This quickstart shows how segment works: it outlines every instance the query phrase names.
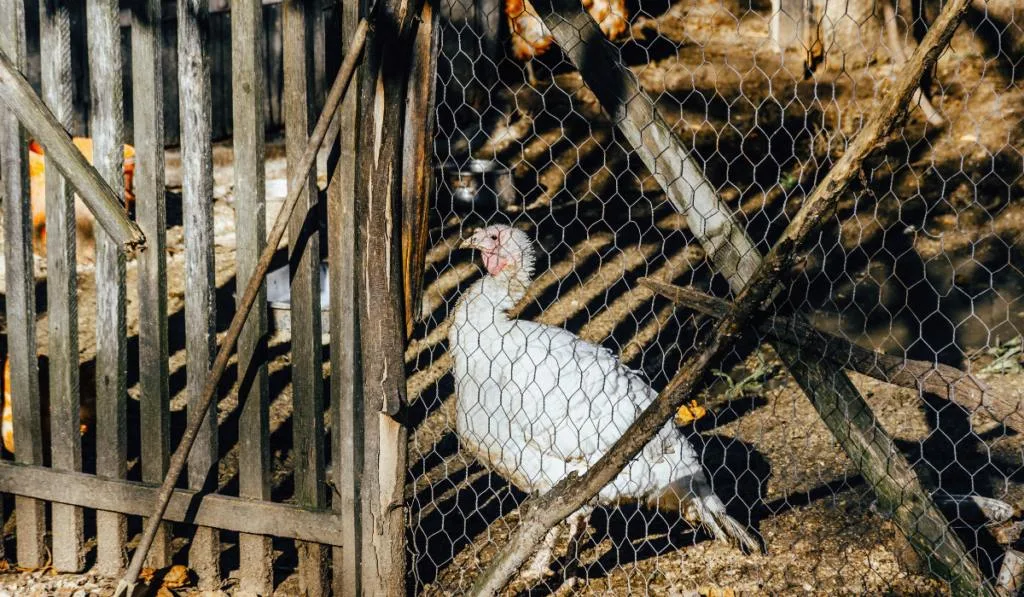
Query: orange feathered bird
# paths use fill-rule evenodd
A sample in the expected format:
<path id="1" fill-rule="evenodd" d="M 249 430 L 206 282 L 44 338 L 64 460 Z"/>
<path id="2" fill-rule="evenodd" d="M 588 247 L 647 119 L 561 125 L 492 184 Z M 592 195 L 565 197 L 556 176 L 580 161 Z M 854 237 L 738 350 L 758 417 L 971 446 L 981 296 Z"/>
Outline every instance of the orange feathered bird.
<path id="1" fill-rule="evenodd" d="M 512 53 L 516 59 L 527 62 L 527 67 L 533 80 L 532 69 L 529 61 L 547 51 L 553 43 L 552 35 L 532 5 L 529 0 L 505 0 L 505 11 L 509 22 L 512 41 Z M 606 37 L 612 40 L 618 40 L 628 29 L 628 11 L 624 0 L 583 0 L 583 5 L 598 24 Z"/>
<path id="2" fill-rule="evenodd" d="M 33 240 L 34 252 L 41 256 L 46 256 L 46 232 L 45 209 L 46 202 L 45 181 L 45 161 L 43 148 L 34 140 L 30 142 L 29 162 L 31 207 L 33 228 Z M 91 256 L 95 241 L 93 217 L 82 201 L 76 195 L 75 215 L 78 244 L 80 251 L 88 260 Z M 126 205 L 130 210 L 134 203 L 133 185 L 134 161 L 134 148 L 129 145 L 124 145 L 124 184 Z M 75 137 L 73 143 L 91 164 L 93 157 L 93 143 L 91 138 Z"/>
<path id="3" fill-rule="evenodd" d="M 82 364 L 79 371 L 81 394 L 81 402 L 79 411 L 80 423 L 80 434 L 85 435 L 95 422 L 95 374 L 94 361 Z M 10 381 L 10 360 L 0 356 L 3 361 L 3 379 L 2 392 L 3 398 L 2 421 L 0 421 L 0 434 L 3 446 L 9 453 L 15 454 L 12 395 Z M 49 427 L 48 360 L 44 357 L 39 357 L 40 383 L 41 421 L 44 439 L 44 448 L 48 449 Z"/>

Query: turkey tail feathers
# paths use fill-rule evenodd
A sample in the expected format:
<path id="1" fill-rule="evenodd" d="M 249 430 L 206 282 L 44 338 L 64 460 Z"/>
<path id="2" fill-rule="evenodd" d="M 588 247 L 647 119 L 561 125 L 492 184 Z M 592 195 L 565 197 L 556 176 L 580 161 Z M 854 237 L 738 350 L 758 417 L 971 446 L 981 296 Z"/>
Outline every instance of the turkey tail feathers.
<path id="1" fill-rule="evenodd" d="M 727 513 L 724 503 L 711 491 L 702 475 L 675 481 L 667 486 L 656 500 L 651 500 L 648 504 L 663 510 L 678 509 L 686 520 L 692 524 L 704 526 L 717 540 L 738 546 L 744 553 L 760 553 L 764 551 L 762 545 L 745 526 Z"/>
<path id="2" fill-rule="evenodd" d="M 715 523 L 716 528 L 720 528 L 720 532 L 724 532 L 725 537 L 719 536 L 717 537 L 728 542 L 738 544 L 741 550 L 745 553 L 762 553 L 763 549 L 761 544 L 748 530 L 744 525 L 726 513 L 723 508 L 721 512 L 711 511 L 711 517 Z"/>

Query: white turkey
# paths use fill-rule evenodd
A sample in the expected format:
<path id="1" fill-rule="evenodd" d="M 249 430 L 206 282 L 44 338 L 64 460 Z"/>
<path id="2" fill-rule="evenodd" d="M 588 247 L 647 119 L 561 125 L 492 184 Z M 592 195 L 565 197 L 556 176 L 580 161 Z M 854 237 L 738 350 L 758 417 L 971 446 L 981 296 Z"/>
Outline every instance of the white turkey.
<path id="1" fill-rule="evenodd" d="M 572 471 L 582 474 L 604 454 L 657 394 L 637 373 L 622 365 L 609 350 L 585 341 L 563 328 L 508 317 L 507 312 L 523 296 L 533 277 L 534 249 L 526 232 L 507 226 L 495 225 L 477 231 L 461 245 L 479 250 L 487 273 L 464 292 L 457 303 L 449 336 L 456 386 L 456 425 L 461 444 L 478 460 L 526 492 L 545 492 Z M 670 421 L 631 463 L 596 497 L 601 504 L 614 505 L 631 501 L 653 505 L 681 507 L 686 520 L 705 525 L 718 540 L 738 543 L 744 550 L 759 551 L 760 545 L 743 525 L 728 515 L 722 501 L 712 492 L 697 453 Z M 533 577 L 547 567 L 558 531 L 553 529 L 526 575 Z M 587 518 L 589 507 L 570 517 L 570 525 L 578 532 Z"/>

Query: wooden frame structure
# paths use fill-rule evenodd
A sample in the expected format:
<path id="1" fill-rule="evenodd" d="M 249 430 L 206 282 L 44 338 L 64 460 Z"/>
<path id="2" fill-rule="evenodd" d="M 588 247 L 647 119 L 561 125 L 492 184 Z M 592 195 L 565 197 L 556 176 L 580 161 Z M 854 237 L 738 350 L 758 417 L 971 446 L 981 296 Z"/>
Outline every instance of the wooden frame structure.
<path id="1" fill-rule="evenodd" d="M 37 98 L 26 80 L 25 1 L 6 0 L 0 18 L 0 107 L 7 291 L 7 333 L 18 442 L 16 462 L 0 462 L 0 493 L 16 495 L 18 552 L 8 555 L 24 567 L 42 566 L 51 548 L 55 569 L 76 573 L 87 566 L 85 520 L 96 516 L 96 570 L 134 582 L 142 562 L 129 562 L 128 518 L 152 516 L 193 527 L 187 557 L 203 588 L 220 586 L 222 531 L 238 533 L 240 588 L 248 594 L 268 594 L 274 590 L 272 537 L 296 540 L 300 589 L 308 595 L 373 593 L 404 585 L 405 516 L 391 504 L 365 498 L 387 488 L 400 506 L 405 468 L 403 356 L 409 303 L 401 301 L 410 271 L 422 268 L 429 143 L 422 121 L 404 145 L 406 95 L 416 116 L 431 115 L 432 53 L 415 61 L 422 74 L 407 86 L 412 47 L 432 49 L 435 28 L 396 2 L 381 2 L 377 15 L 397 25 L 369 32 L 359 0 L 340 2 L 340 29 L 327 30 L 324 3 L 283 2 L 286 147 L 291 195 L 269 236 L 265 190 L 265 0 L 231 2 L 232 112 L 235 133 L 236 259 L 237 311 L 226 339 L 218 346 L 210 72 L 204 50 L 209 43 L 209 14 L 229 10 L 225 2 L 194 0 L 137 2 L 128 17 L 114 2 L 90 3 L 88 15 L 94 166 L 71 147 L 72 112 L 70 14 L 61 2 L 40 3 L 44 99 Z M 176 11 L 185 262 L 184 342 L 188 420 L 197 424 L 173 455 L 168 362 L 173 349 L 168 328 L 167 205 L 164 186 L 163 47 L 161 22 Z M 291 349 L 293 448 L 305 463 L 295 471 L 295 505 L 271 501 L 271 453 L 264 275 L 286 227 L 292 278 Z M 97 412 L 95 474 L 84 472 L 78 415 L 80 396 L 78 329 L 78 311 L 74 196 L 76 191 L 101 223 L 97 249 Z M 51 425 L 44 430 L 37 353 L 27 147 L 32 136 L 47 149 L 48 282 Z M 238 496 L 218 495 L 218 416 L 208 405 L 226 392 L 216 389 L 236 340 L 238 348 Z M 331 156 L 332 175 L 326 191 L 331 292 L 338 307 L 330 315 L 332 392 L 324 396 L 319 264 L 318 189 L 314 158 L 322 143 Z M 138 554 L 156 569 L 171 563 L 172 526 L 160 523 L 144 535 Z M 138 263 L 138 362 L 129 362 L 126 267 L 129 257 Z M 121 186 L 121 145 L 128 140 L 135 146 L 136 222 L 127 218 Z M 391 225 L 372 197 L 386 197 L 395 215 L 409 208 L 409 222 L 358 261 L 357 238 L 371 241 Z M 393 396 L 372 396 L 362 386 L 360 370 L 382 365 L 394 370 Z M 329 98 L 324 100 L 329 48 L 350 47 Z M 122 68 L 130 68 L 133 105 L 133 139 L 124 138 Z M 128 421 L 128 371 L 138 367 L 139 420 Z M 137 472 L 128 468 L 130 424 L 140 425 Z M 120 26 L 131 25 L 131 64 L 122 64 Z M 384 146 L 363 143 L 379 121 L 388 133 Z M 363 52 L 358 84 L 334 113 Z M 387 323 L 390 335 L 360 334 L 370 321 Z M 187 489 L 173 488 L 189 449 Z M 376 550 L 380 566 L 368 569 L 359 554 Z M 384 113 L 373 112 L 378 88 L 387 96 Z M 365 493 L 362 470 L 381 470 L 366 481 L 375 491 Z M 385 356 L 361 364 L 360 349 Z M 370 289 L 356 294 L 357 276 L 364 276 Z M 393 166 L 376 168 L 355 169 L 381 160 Z M 406 192 L 423 196 L 403 208 Z M 393 271 L 378 267 L 377 260 L 394 264 Z M 331 414 L 325 429 L 325 401 Z M 328 480 L 327 461 L 336 469 Z"/>

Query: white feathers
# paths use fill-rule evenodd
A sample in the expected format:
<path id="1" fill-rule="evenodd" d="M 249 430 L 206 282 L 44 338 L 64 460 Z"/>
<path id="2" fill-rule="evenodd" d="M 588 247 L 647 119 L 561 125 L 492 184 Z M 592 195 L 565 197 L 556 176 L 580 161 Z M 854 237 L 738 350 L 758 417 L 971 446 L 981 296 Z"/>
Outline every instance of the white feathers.
<path id="1" fill-rule="evenodd" d="M 480 249 L 485 256 L 499 255 L 509 263 L 474 284 L 459 298 L 449 336 L 457 393 L 457 430 L 461 441 L 479 460 L 525 491 L 546 491 L 571 471 L 584 472 L 612 446 L 656 394 L 639 375 L 621 364 L 609 350 L 587 342 L 563 329 L 528 321 L 510 319 L 506 314 L 530 283 L 534 258 L 531 243 L 523 232 L 502 226 L 492 226 L 476 233 L 464 245 Z M 749 548 L 757 544 L 740 525 L 726 515 L 723 503 L 710 491 L 698 456 L 690 444 L 669 423 L 598 497 L 602 503 L 613 504 L 623 500 L 650 500 L 670 489 L 687 491 L 680 499 L 696 499 L 698 516 L 718 536 L 732 535 Z"/>

